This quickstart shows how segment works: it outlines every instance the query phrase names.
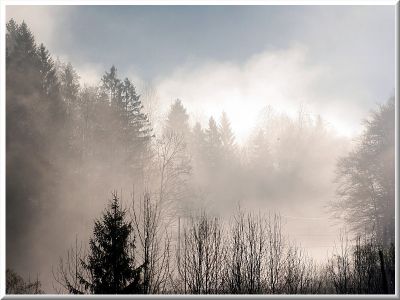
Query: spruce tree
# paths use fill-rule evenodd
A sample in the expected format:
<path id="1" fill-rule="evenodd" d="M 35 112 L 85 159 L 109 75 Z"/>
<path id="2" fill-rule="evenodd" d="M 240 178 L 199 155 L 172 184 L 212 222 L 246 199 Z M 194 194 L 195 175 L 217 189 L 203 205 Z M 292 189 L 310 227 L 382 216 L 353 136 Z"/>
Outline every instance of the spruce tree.
<path id="1" fill-rule="evenodd" d="M 69 64 L 62 65 L 59 71 L 60 89 L 61 94 L 64 101 L 67 107 L 68 114 L 71 114 L 76 108 L 79 92 L 80 86 L 79 81 L 79 77 L 76 71 L 73 67 L 71 63 L 67 63 Z"/>
<path id="2" fill-rule="evenodd" d="M 42 67 L 38 49 L 33 35 L 25 23 L 17 24 L 11 19 L 7 25 L 8 31 L 7 35 L 6 96 L 6 124 L 7 178 L 11 179 L 7 181 L 7 226 L 11 231 L 7 238 L 7 245 L 14 250 L 11 236 L 14 242 L 20 240 L 19 234 L 26 234 L 26 228 L 31 228 L 36 221 L 34 219 L 43 204 L 41 192 L 42 187 L 50 184 L 53 173 L 49 163 L 48 148 L 50 143 L 48 138 L 49 128 L 54 128 L 54 123 L 50 127 L 48 111 L 51 104 L 43 89 L 42 75 L 41 71 Z"/>
<path id="3" fill-rule="evenodd" d="M 207 162 L 210 167 L 213 168 L 217 167 L 220 164 L 221 160 L 222 150 L 221 152 L 222 146 L 221 137 L 217 124 L 212 116 L 209 120 L 209 125 L 207 130 L 206 131 L 206 148 Z"/>
<path id="4" fill-rule="evenodd" d="M 201 126 L 200 122 L 196 122 L 196 123 L 192 130 L 191 139 L 189 145 L 191 154 L 193 158 L 194 169 L 195 173 L 199 171 L 200 166 L 204 165 L 205 153 L 206 144 L 205 139 L 205 133 Z"/>
<path id="5" fill-rule="evenodd" d="M 40 61 L 39 68 L 41 75 L 42 88 L 46 95 L 53 97 L 59 95 L 60 83 L 59 85 L 58 79 L 56 75 L 56 70 L 52 59 L 49 52 L 43 44 L 40 44 L 38 51 Z"/>
<path id="6" fill-rule="evenodd" d="M 90 248 L 88 257 L 82 263 L 83 268 L 90 274 L 90 278 L 86 279 L 80 274 L 79 276 L 82 283 L 91 293 L 98 294 L 113 294 L 136 293 L 142 293 L 142 288 L 140 274 L 143 266 L 136 268 L 134 252 L 135 246 L 135 239 L 131 222 L 125 220 L 126 210 L 121 208 L 117 195 L 113 193 L 113 198 L 109 207 L 104 213 L 101 219 L 95 221 L 93 236 L 90 240 Z"/>
<path id="7" fill-rule="evenodd" d="M 271 169 L 273 163 L 270 151 L 270 146 L 268 142 L 268 138 L 264 130 L 260 129 L 253 138 L 251 142 L 250 151 L 250 158 L 252 167 L 258 170 L 262 173 L 268 173 Z"/>
<path id="8" fill-rule="evenodd" d="M 108 115 L 106 123 L 110 131 L 106 133 L 106 137 L 110 140 L 113 145 L 119 144 L 121 147 L 113 147 L 114 155 L 119 155 L 123 164 L 123 168 L 128 168 L 129 173 L 138 175 L 144 169 L 144 162 L 147 158 L 146 155 L 149 151 L 152 130 L 149 119 L 143 111 L 143 105 L 132 82 L 126 77 L 122 82 L 118 77 L 116 68 L 112 65 L 110 72 L 106 72 L 102 79 L 101 92 L 108 97 L 109 104 Z"/>
<path id="9" fill-rule="evenodd" d="M 7 184 L 6 188 L 7 194 L 7 253 L 13 253 L 12 258 L 16 257 L 20 260 L 30 255 L 25 252 L 31 251 L 30 243 L 35 241 L 26 240 L 40 223 L 43 216 L 57 208 L 56 198 L 57 184 L 62 182 L 61 176 L 65 155 L 61 155 L 66 137 L 66 131 L 62 129 L 64 125 L 65 117 L 62 101 L 59 92 L 59 84 L 55 74 L 55 68 L 49 53 L 43 45 L 37 47 L 34 36 L 24 21 L 20 25 L 11 20 L 7 25 L 7 32 L 6 99 L 6 122 Z M 23 239 L 25 244 L 19 244 Z"/>
<path id="10" fill-rule="evenodd" d="M 166 122 L 165 131 L 172 131 L 178 134 L 182 134 L 186 137 L 187 137 L 190 131 L 188 122 L 189 120 L 189 116 L 186 111 L 180 99 L 176 99 L 174 103 L 171 105 Z"/>
<path id="11" fill-rule="evenodd" d="M 102 80 L 102 88 L 104 91 L 108 96 L 109 103 L 113 106 L 113 105 L 117 105 L 120 104 L 121 97 L 121 89 L 122 85 L 121 81 L 117 77 L 117 70 L 114 65 L 110 68 L 110 72 L 105 72 L 105 75 L 103 75 Z"/>
<path id="12" fill-rule="evenodd" d="M 235 144 L 235 138 L 231 128 L 231 125 L 226 113 L 224 111 L 221 116 L 221 119 L 219 129 L 221 140 L 222 146 L 225 154 L 229 156 L 231 156 L 235 150 L 236 145 Z"/>
<path id="13" fill-rule="evenodd" d="M 152 129 L 147 115 L 143 111 L 144 107 L 140 99 L 140 95 L 138 95 L 134 86 L 127 77 L 123 85 L 124 105 L 127 118 L 127 123 L 129 130 L 129 139 L 132 144 L 131 146 L 138 152 L 147 151 L 151 137 Z"/>

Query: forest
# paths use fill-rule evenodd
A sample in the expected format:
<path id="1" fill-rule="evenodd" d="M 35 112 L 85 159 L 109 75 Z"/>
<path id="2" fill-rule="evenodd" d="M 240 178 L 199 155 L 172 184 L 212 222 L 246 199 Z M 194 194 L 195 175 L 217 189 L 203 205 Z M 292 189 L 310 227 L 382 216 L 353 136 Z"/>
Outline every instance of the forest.
<path id="1" fill-rule="evenodd" d="M 151 104 L 152 90 L 140 92 L 130 78 L 120 78 L 117 67 L 111 66 L 95 85 L 82 84 L 80 76 L 71 64 L 54 58 L 43 44 L 38 44 L 25 21 L 19 24 L 12 19 L 7 23 L 6 47 L 6 294 L 66 293 L 71 294 L 394 294 L 395 288 L 395 103 L 394 96 L 375 108 L 363 121 L 363 131 L 350 146 L 340 137 L 335 135 L 322 116 L 310 114 L 300 109 L 296 117 L 278 113 L 268 106 L 260 114 L 259 124 L 244 144 L 237 142 L 228 115 L 211 116 L 206 125 L 190 118 L 183 99 L 174 100 L 163 120 L 155 119 Z M 345 227 L 328 259 L 323 262 L 316 261 L 299 242 L 290 236 L 291 228 L 285 228 L 284 213 L 288 207 L 313 207 L 311 199 L 320 198 L 328 189 L 334 189 L 334 197 L 324 203 L 332 217 Z M 39 268 L 49 270 L 44 289 Z M 336 158 L 333 166 L 326 164 L 328 154 Z M 42 248 L 53 254 L 51 259 Z M 32 278 L 24 276 L 27 269 Z"/>

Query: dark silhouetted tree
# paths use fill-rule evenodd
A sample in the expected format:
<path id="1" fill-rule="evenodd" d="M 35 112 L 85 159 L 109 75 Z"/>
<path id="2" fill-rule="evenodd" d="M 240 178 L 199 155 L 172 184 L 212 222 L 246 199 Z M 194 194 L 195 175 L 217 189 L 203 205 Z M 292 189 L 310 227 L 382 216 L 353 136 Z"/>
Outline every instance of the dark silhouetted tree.
<path id="1" fill-rule="evenodd" d="M 98 294 L 113 294 L 142 293 L 142 285 L 140 275 L 144 265 L 136 268 L 134 255 L 135 243 L 135 238 L 133 234 L 131 222 L 125 221 L 125 215 L 126 211 L 121 208 L 117 195 L 113 193 L 113 200 L 108 210 L 106 210 L 101 219 L 95 222 L 93 236 L 90 240 L 90 248 L 89 253 L 86 259 L 82 261 L 83 267 L 90 274 L 89 278 L 80 277 L 83 284 L 91 293 Z"/>
<path id="2" fill-rule="evenodd" d="M 182 293 L 199 294 L 218 294 L 221 287 L 223 268 L 222 269 L 224 247 L 221 224 L 219 219 L 208 216 L 202 212 L 199 216 L 193 217 L 189 220 L 189 224 L 184 227 L 182 240 L 177 252 L 178 262 L 179 285 Z"/>
<path id="3" fill-rule="evenodd" d="M 28 245 L 33 237 L 31 233 L 42 220 L 42 214 L 54 210 L 57 205 L 56 188 L 62 181 L 61 165 L 65 162 L 62 150 L 68 133 L 64 130 L 65 114 L 64 105 L 59 93 L 59 84 L 55 72 L 54 64 L 48 52 L 43 45 L 37 47 L 34 37 L 25 22 L 19 25 L 12 20 L 8 24 L 7 42 L 6 87 L 6 133 L 7 181 L 6 186 L 7 196 L 7 254 L 12 254 L 20 261 L 30 256 L 21 252 L 31 251 Z"/>

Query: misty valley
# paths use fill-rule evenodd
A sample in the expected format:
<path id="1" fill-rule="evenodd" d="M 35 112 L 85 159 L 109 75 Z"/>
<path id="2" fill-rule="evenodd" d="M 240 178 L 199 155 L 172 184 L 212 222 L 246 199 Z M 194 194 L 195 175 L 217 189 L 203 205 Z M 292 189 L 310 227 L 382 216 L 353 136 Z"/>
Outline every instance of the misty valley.
<path id="1" fill-rule="evenodd" d="M 372 107 L 370 113 L 359 120 L 363 129 L 357 136 L 343 136 L 320 114 L 312 113 L 301 105 L 294 115 L 267 104 L 260 110 L 248 135 L 239 139 L 232 127 L 233 121 L 240 125 L 241 119 L 232 120 L 225 107 L 204 119 L 198 118 L 179 94 L 173 99 L 157 99 L 157 88 L 147 85 L 138 87 L 134 80 L 121 75 L 118 64 L 105 70 L 95 84 L 87 84 L 71 63 L 53 56 L 45 46 L 36 42 L 35 34 L 26 23 L 10 19 L 6 28 L 6 294 L 339 294 L 395 294 L 395 97 Z M 243 98 L 243 107 L 251 104 Z"/>

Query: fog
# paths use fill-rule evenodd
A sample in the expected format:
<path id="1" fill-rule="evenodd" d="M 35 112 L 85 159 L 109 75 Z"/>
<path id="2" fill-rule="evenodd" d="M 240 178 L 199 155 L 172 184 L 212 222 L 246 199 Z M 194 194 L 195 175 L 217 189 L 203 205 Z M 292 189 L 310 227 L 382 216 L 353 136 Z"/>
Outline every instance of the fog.
<path id="1" fill-rule="evenodd" d="M 340 235 L 349 226 L 343 220 L 333 217 L 331 205 L 337 198 L 337 161 L 354 150 L 365 128 L 362 122 L 377 105 L 373 102 L 360 103 L 363 96 L 370 99 L 373 92 L 328 92 L 320 86 L 335 86 L 332 74 L 333 64 L 312 62 L 310 48 L 303 43 L 293 43 L 284 49 L 267 49 L 250 55 L 238 62 L 231 59 L 206 59 L 200 63 L 187 61 L 149 79 L 116 64 L 114 69 L 100 61 L 67 65 L 71 61 L 85 60 L 60 51 L 52 53 L 52 48 L 57 49 L 56 32 L 63 24 L 54 21 L 59 13 L 63 19 L 70 9 L 58 8 L 50 13 L 44 7 L 41 16 L 54 22 L 43 25 L 37 17 L 31 28 L 36 48 L 43 40 L 50 50 L 49 57 L 41 61 L 51 67 L 37 71 L 29 59 L 15 49 L 32 45 L 10 29 L 7 39 L 7 162 L 7 265 L 26 278 L 40 277 L 45 293 L 54 293 L 53 271 L 76 240 L 86 246 L 93 231 L 94 221 L 103 211 L 116 190 L 124 207 L 132 207 L 132 194 L 137 201 L 147 192 L 162 205 L 168 220 L 164 223 L 174 242 L 177 238 L 177 221 L 203 210 L 212 215 L 219 215 L 228 225 L 238 206 L 253 212 L 281 214 L 283 233 L 322 265 L 332 253 Z M 7 10 L 8 18 L 14 17 L 17 21 L 28 18 L 25 7 Z M 373 100 L 382 104 L 392 92 L 391 87 L 382 92 L 382 99 Z"/>
<path id="2" fill-rule="evenodd" d="M 196 156 L 195 147 L 189 139 L 184 149 L 190 159 L 191 170 L 187 179 L 179 179 L 166 185 L 182 184 L 179 180 L 187 180 L 190 191 L 185 191 L 185 196 L 176 198 L 177 191 L 171 191 L 171 200 L 180 209 L 197 211 L 203 209 L 228 219 L 239 205 L 250 211 L 266 213 L 276 212 L 281 214 L 285 234 L 298 243 L 318 261 L 324 261 L 332 251 L 334 244 L 345 225 L 332 217 L 328 205 L 335 198 L 334 171 L 338 157 L 345 154 L 351 147 L 351 138 L 341 135 L 331 123 L 327 123 L 301 106 L 296 109 L 293 104 L 278 103 L 277 108 L 270 101 L 246 102 L 249 108 L 241 110 L 239 101 L 240 91 L 232 97 L 221 88 L 221 81 L 210 79 L 218 89 L 211 99 L 196 105 L 196 100 L 206 95 L 213 87 L 204 88 L 202 80 L 197 81 L 204 94 L 194 94 L 193 98 L 187 96 L 189 101 L 181 100 L 186 108 L 192 126 L 199 121 L 206 130 L 208 118 L 212 116 L 220 123 L 220 115 L 224 110 L 231 121 L 233 134 L 238 137 L 231 158 L 225 153 L 218 170 L 210 171 L 208 167 L 198 166 L 205 158 Z M 60 166 L 65 173 L 61 182 L 55 182 L 51 191 L 41 190 L 44 195 L 53 193 L 55 198 L 51 211 L 44 215 L 32 216 L 32 211 L 26 211 L 35 222 L 34 226 L 25 229 L 18 241 L 13 241 L 13 232 L 9 230 L 7 265 L 12 267 L 22 274 L 33 276 L 39 275 L 47 292 L 53 291 L 52 270 L 69 247 L 75 243 L 76 238 L 85 245 L 92 232 L 94 219 L 104 210 L 113 190 L 118 190 L 124 205 L 130 206 L 132 190 L 138 198 L 146 188 L 158 195 L 159 166 L 148 165 L 143 177 L 121 169 L 126 157 L 113 156 L 100 159 L 90 156 L 83 162 L 78 155 L 75 162 L 67 164 L 60 162 Z M 165 95 L 168 86 L 181 82 L 172 75 L 170 80 L 143 91 L 143 106 L 151 117 L 155 136 L 152 146 L 158 150 L 158 141 L 162 139 L 162 130 L 166 125 L 170 102 Z M 110 151 L 109 142 L 98 140 L 95 144 L 96 152 Z M 48 171 L 46 166 L 40 166 L 36 176 L 45 177 Z M 176 95 L 185 100 L 189 89 Z M 62 150 L 54 156 L 64 160 L 65 154 Z M 18 210 L 19 218 L 27 218 L 22 210 Z M 265 141 L 258 136 L 261 129 L 265 134 Z M 253 153 L 257 147 L 265 147 L 258 150 L 267 152 Z M 157 155 L 152 163 L 159 164 Z M 220 74 L 221 70 L 216 69 L 215 74 Z M 216 98 L 228 100 L 218 102 Z M 20 223 L 20 219 L 16 219 L 12 222 Z M 228 91 L 230 83 L 225 86 Z M 245 93 L 242 99 L 247 99 Z M 154 113 L 150 108 L 156 108 Z M 27 247 L 14 243 L 21 243 Z"/>

